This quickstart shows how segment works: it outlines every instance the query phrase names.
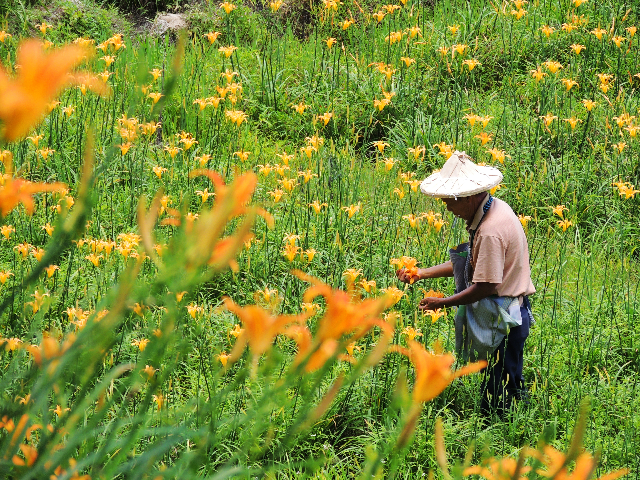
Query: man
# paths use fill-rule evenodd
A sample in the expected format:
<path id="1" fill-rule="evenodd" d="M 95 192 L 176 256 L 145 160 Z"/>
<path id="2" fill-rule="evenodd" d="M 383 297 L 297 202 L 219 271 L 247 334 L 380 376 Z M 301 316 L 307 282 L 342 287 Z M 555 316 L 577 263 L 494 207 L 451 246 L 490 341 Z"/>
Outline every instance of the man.
<path id="1" fill-rule="evenodd" d="M 524 344 L 533 321 L 527 296 L 536 292 L 530 277 L 528 245 L 522 225 L 508 204 L 491 196 L 488 191 L 502 181 L 502 175 L 496 168 L 476 165 L 464 152 L 455 151 L 439 172 L 434 173 L 422 182 L 420 191 L 435 198 L 441 198 L 450 212 L 465 221 L 470 238 L 469 244 L 464 244 L 451 251 L 451 261 L 430 268 L 420 269 L 412 276 L 403 268 L 396 273 L 400 280 L 409 283 L 428 278 L 456 277 L 456 293 L 448 298 L 424 298 L 418 307 L 423 310 L 434 310 L 445 307 L 459 307 L 456 317 L 456 348 L 472 358 L 485 358 L 490 361 L 482 386 L 481 410 L 485 414 L 495 411 L 500 414 L 509 409 L 513 399 L 519 399 L 524 386 L 522 374 Z"/>

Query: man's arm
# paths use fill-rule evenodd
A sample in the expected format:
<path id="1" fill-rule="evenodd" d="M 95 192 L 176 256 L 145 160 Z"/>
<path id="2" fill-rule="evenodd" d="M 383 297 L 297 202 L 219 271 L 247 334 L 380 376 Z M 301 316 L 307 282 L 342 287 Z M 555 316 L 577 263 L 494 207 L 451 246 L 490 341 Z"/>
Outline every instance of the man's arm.
<path id="1" fill-rule="evenodd" d="M 485 282 L 477 282 L 461 292 L 452 296 L 445 298 L 438 298 L 428 297 L 423 299 L 420 303 L 419 308 L 422 310 L 435 310 L 439 308 L 466 305 L 473 303 L 495 294 L 496 290 L 497 284 Z"/>
<path id="2" fill-rule="evenodd" d="M 406 283 L 411 283 L 420 280 L 430 278 L 453 277 L 453 268 L 452 263 L 449 261 L 438 265 L 423 269 L 418 269 L 418 274 L 411 277 L 405 269 L 401 269 L 396 272 L 398 279 Z M 413 277 L 413 282 L 411 281 Z"/>

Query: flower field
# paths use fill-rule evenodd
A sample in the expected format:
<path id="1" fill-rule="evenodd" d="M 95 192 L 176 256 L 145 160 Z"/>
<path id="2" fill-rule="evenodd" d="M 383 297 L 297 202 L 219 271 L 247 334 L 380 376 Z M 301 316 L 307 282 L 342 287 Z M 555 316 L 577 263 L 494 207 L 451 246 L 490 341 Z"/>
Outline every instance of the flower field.
<path id="1" fill-rule="evenodd" d="M 0 323 L 0 477 L 5 478 L 335 478 L 339 477 L 464 478 L 634 478 L 640 471 L 640 297 L 640 12 L 630 3 L 587 0 L 437 0 L 235 1 L 205 2 L 188 10 L 189 30 L 157 37 L 88 26 L 47 9 L 8 10 L 0 25 Z M 525 347 L 524 373 L 530 395 L 502 419 L 485 419 L 478 409 L 483 362 L 467 364 L 455 356 L 454 310 L 417 311 L 421 298 L 453 295 L 453 279 L 434 279 L 406 285 L 396 280 L 396 269 L 432 266 L 448 259 L 449 249 L 467 240 L 464 222 L 448 213 L 443 202 L 421 195 L 419 183 L 457 150 L 466 151 L 476 162 L 500 168 L 505 180 L 491 192 L 511 205 L 527 233 L 535 295 L 530 299 L 536 321 Z"/>

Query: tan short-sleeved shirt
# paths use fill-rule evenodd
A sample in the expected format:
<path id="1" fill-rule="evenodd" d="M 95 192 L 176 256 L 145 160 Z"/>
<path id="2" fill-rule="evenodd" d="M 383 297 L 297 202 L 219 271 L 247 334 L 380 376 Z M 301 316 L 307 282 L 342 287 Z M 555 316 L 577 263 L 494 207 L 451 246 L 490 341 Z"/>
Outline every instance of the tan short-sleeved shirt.
<path id="1" fill-rule="evenodd" d="M 526 235 L 518 218 L 507 203 L 495 197 L 482 222 L 482 208 L 488 199 L 488 195 L 479 208 L 468 230 L 477 229 L 474 238 L 471 262 L 473 269 L 473 283 L 484 282 L 498 284 L 496 288 L 498 295 L 516 297 L 535 293 L 535 288 L 531 280 L 528 246 Z"/>

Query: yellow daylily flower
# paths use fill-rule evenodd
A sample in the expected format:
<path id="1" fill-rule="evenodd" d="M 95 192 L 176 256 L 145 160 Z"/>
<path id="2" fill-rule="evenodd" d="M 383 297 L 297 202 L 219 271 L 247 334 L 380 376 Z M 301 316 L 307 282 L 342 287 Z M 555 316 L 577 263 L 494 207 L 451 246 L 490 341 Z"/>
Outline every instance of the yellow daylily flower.
<path id="1" fill-rule="evenodd" d="M 562 64 L 556 61 L 550 60 L 548 60 L 542 64 L 553 74 L 558 73 L 556 72 L 563 68 Z"/>
<path id="2" fill-rule="evenodd" d="M 554 34 L 554 28 L 548 25 L 544 25 L 539 28 L 548 39 L 553 32 Z"/>

